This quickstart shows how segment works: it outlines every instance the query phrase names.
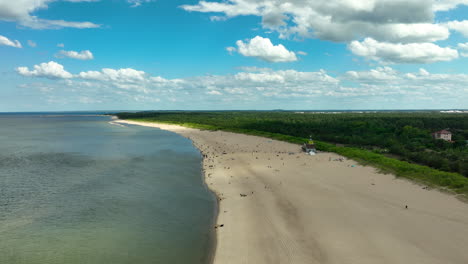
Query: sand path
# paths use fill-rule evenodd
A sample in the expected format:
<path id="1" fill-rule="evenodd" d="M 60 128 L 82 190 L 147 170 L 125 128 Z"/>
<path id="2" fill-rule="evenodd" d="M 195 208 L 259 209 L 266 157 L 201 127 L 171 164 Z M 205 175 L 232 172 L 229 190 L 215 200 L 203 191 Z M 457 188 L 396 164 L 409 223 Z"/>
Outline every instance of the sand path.
<path id="1" fill-rule="evenodd" d="M 220 198 L 217 225 L 224 225 L 217 228 L 217 245 L 214 264 L 334 263 L 341 264 L 412 263 L 431 264 L 468 263 L 468 205 L 449 195 L 398 179 L 391 175 L 377 174 L 373 168 L 359 166 L 352 160 L 339 161 L 340 156 L 330 153 L 323 153 L 312 157 L 300 152 L 300 146 L 259 137 L 223 132 L 212 132 L 161 124 L 118 121 L 119 122 L 151 126 L 175 132 L 191 139 L 205 156 L 204 163 L 206 183 Z"/>

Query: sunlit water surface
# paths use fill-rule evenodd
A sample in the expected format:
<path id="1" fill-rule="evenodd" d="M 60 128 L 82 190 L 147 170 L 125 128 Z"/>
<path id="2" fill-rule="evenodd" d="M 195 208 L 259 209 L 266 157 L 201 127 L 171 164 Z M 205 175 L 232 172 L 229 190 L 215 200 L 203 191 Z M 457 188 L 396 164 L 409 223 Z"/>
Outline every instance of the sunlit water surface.
<path id="1" fill-rule="evenodd" d="M 78 116 L 0 115 L 0 263 L 11 264 L 121 264 L 125 263 L 140 264 L 153 263 L 176 264 L 207 263 L 212 244 L 212 229 L 215 199 L 203 183 L 201 175 L 201 156 L 187 139 L 172 133 L 156 129 L 136 126 L 121 126 L 109 124 L 110 117 L 98 116 Z"/>

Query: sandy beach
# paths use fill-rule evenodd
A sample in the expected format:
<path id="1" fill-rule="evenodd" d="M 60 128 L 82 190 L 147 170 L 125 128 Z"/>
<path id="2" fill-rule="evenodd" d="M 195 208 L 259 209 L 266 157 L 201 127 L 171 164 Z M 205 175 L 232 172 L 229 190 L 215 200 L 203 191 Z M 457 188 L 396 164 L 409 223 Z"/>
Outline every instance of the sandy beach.
<path id="1" fill-rule="evenodd" d="M 417 264 L 468 263 L 468 205 L 447 194 L 388 175 L 380 174 L 370 167 L 365 167 L 332 153 L 321 153 L 312 157 L 301 152 L 298 145 L 258 137 L 218 131 L 203 131 L 172 125 L 116 120 L 112 122 L 149 126 L 172 131 L 192 140 L 194 144 L 204 155 L 205 180 L 210 189 L 217 194 L 219 202 L 219 213 L 216 226 L 217 242 L 214 264 L 249 263 L 254 264 L 293 263 L 374 264 L 379 263 Z"/>

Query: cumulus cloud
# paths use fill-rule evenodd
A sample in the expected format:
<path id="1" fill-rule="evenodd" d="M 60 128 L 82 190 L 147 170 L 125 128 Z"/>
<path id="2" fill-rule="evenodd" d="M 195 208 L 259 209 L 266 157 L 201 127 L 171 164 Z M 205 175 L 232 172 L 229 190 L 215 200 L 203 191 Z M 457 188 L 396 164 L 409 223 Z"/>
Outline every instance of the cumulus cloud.
<path id="1" fill-rule="evenodd" d="M 361 42 L 357 41 L 352 42 L 347 46 L 353 54 L 369 59 L 386 63 L 431 63 L 441 61 L 449 61 L 458 58 L 458 51 L 454 49 L 441 47 L 432 43 L 421 43 L 399 44 L 380 42 L 370 38 L 367 38 Z"/>
<path id="2" fill-rule="evenodd" d="M 10 46 L 13 47 L 18 48 L 22 48 L 22 47 L 21 43 L 17 40 L 11 40 L 4 36 L 0 35 L 0 45 Z"/>
<path id="3" fill-rule="evenodd" d="M 65 57 L 74 59 L 83 60 L 90 60 L 94 59 L 94 57 L 92 53 L 88 50 L 80 51 L 81 52 L 73 51 L 69 51 L 61 50 L 57 55 L 56 53 L 56 57 L 61 58 Z"/>
<path id="4" fill-rule="evenodd" d="M 62 43 L 58 43 L 57 46 L 58 47 L 64 48 L 65 45 Z"/>
<path id="5" fill-rule="evenodd" d="M 58 0 L 29 0 L 13 1 L 5 0 L 0 2 L 0 21 L 15 22 L 22 26 L 23 26 L 35 29 L 56 29 L 65 27 L 80 28 L 96 28 L 101 26 L 90 22 L 76 22 L 60 20 L 48 20 L 39 18 L 31 14 L 38 10 L 47 8 L 48 4 Z M 69 2 L 92 2 L 88 0 L 69 0 Z"/>
<path id="6" fill-rule="evenodd" d="M 64 67 L 60 64 L 57 63 L 53 61 L 51 61 L 47 63 L 42 63 L 38 65 L 34 65 L 33 70 L 29 70 L 29 68 L 27 67 L 20 67 L 16 68 L 17 72 L 21 75 L 31 77 L 42 77 L 52 79 L 66 79 L 71 78 L 74 76 L 72 74 L 64 70 Z"/>
<path id="7" fill-rule="evenodd" d="M 251 57 L 255 57 L 265 61 L 272 62 L 287 62 L 298 61 L 295 53 L 286 49 L 283 45 L 273 45 L 270 39 L 257 36 L 245 43 L 239 39 L 236 43 L 237 47 L 237 52 L 244 56 Z M 233 52 L 232 48 L 228 48 L 228 51 Z"/>
<path id="8" fill-rule="evenodd" d="M 200 1 L 196 4 L 181 6 L 185 11 L 223 14 L 226 18 L 249 15 L 262 17 L 262 27 L 278 31 L 281 37 L 286 37 L 295 34 L 305 37 L 314 37 L 330 41 L 346 42 L 365 37 L 371 37 L 377 40 L 382 41 L 401 43 L 418 42 L 429 42 L 446 39 L 449 35 L 447 29 L 440 25 L 433 23 L 434 15 L 433 0 L 368 0 L 364 1 L 346 0 L 241 0 L 229 0 L 221 2 L 205 1 Z"/>
<path id="9" fill-rule="evenodd" d="M 458 32 L 462 34 L 463 36 L 468 37 L 468 20 L 465 20 L 461 21 L 450 21 L 446 23 L 446 26 L 450 29 Z"/>

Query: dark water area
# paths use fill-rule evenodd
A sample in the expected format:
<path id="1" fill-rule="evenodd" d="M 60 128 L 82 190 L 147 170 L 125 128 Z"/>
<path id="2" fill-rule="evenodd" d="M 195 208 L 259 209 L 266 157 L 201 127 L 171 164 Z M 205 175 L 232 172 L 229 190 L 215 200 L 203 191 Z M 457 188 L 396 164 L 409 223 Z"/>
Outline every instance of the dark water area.
<path id="1" fill-rule="evenodd" d="M 174 264 L 208 263 L 212 245 L 215 199 L 203 183 L 200 152 L 192 146 L 190 141 L 178 135 L 157 129 L 135 126 L 121 126 L 109 123 L 111 117 L 101 116 L 47 115 L 1 115 L 0 116 L 0 263 L 13 264 L 82 264 L 164 263 Z"/>

